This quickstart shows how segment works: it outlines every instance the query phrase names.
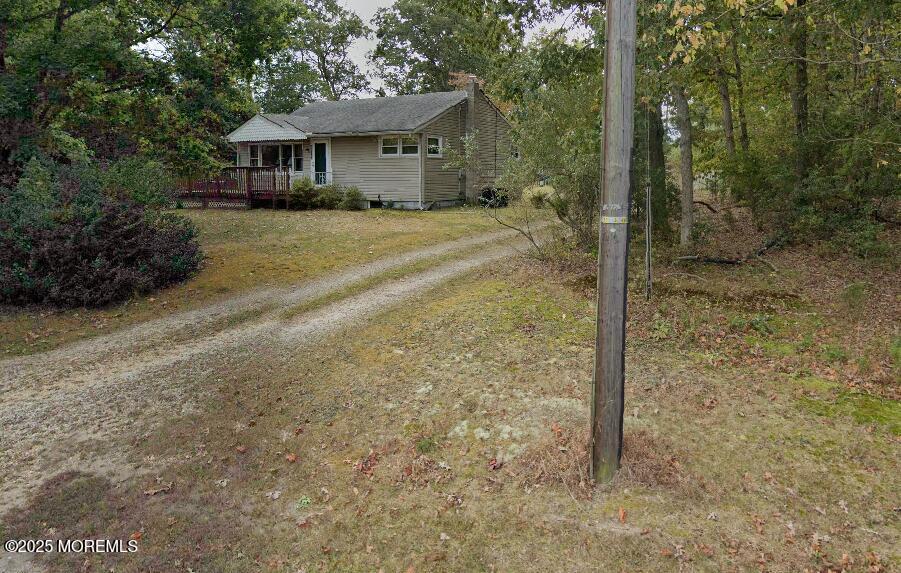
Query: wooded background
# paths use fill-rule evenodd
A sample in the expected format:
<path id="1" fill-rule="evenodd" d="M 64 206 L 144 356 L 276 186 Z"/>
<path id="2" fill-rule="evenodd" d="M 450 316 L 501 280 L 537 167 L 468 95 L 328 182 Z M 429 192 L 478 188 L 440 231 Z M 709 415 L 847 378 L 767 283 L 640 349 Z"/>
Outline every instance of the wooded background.
<path id="1" fill-rule="evenodd" d="M 604 3 L 524 0 L 399 0 L 367 23 L 334 0 L 0 0 L 0 188 L 15 189 L 32 159 L 52 164 L 97 163 L 102 170 L 117 165 L 189 173 L 213 171 L 234 158 L 223 136 L 258 110 L 287 113 L 306 101 L 452 89 L 452 73 L 464 71 L 483 78 L 489 94 L 511 114 L 520 158 L 508 168 L 505 185 L 516 193 L 545 178 L 556 191 L 547 199 L 584 249 L 595 246 L 604 25 Z M 639 189 L 652 182 L 655 230 L 661 238 L 690 243 L 698 237 L 691 224 L 692 185 L 751 208 L 759 224 L 788 239 L 828 238 L 844 243 L 864 257 L 885 252 L 878 234 L 896 222 L 899 181 L 899 3 L 886 0 L 641 0 L 639 4 L 633 183 Z M 382 89 L 372 90 L 371 80 L 347 54 L 352 42 L 374 36 L 377 45 L 369 56 Z M 528 41 L 526 31 L 544 29 Z"/>

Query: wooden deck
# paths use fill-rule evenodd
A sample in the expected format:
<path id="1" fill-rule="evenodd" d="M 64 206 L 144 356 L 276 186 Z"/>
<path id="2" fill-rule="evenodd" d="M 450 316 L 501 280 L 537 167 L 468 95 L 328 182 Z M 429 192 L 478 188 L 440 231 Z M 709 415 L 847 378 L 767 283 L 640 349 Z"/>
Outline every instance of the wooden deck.
<path id="1" fill-rule="evenodd" d="M 218 176 L 206 179 L 180 179 L 176 181 L 174 197 L 176 204 L 183 207 L 242 208 L 248 209 L 254 206 L 270 206 L 275 209 L 280 201 L 286 208 L 289 202 L 290 176 L 288 172 L 272 167 L 227 167 Z"/>

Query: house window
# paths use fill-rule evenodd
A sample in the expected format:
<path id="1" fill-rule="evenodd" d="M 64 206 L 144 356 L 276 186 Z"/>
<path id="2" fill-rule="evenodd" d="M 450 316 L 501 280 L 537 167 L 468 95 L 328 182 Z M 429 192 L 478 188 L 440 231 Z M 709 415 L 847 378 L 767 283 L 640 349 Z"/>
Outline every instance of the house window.
<path id="1" fill-rule="evenodd" d="M 380 139 L 380 156 L 384 157 L 411 156 L 417 156 L 419 153 L 419 139 L 415 136 L 405 136 L 401 137 L 395 136 L 387 136 Z"/>
<path id="2" fill-rule="evenodd" d="M 401 148 L 402 155 L 419 155 L 419 142 L 418 138 L 412 136 L 402 137 L 402 150 Z"/>
<path id="3" fill-rule="evenodd" d="M 288 170 L 292 164 L 292 149 L 293 149 L 291 145 L 281 145 L 280 158 L 279 163 L 279 167 L 283 170 Z"/>
<path id="4" fill-rule="evenodd" d="M 427 141 L 427 155 L 430 157 L 442 157 L 443 153 L 443 138 L 439 136 L 428 136 Z"/>
<path id="5" fill-rule="evenodd" d="M 299 172 L 303 172 L 303 167 L 302 144 L 293 144 L 294 171 Z"/>
<path id="6" fill-rule="evenodd" d="M 382 156 L 395 156 L 399 154 L 399 138 L 395 137 L 383 137 L 381 140 L 381 145 L 380 152 Z"/>
<path id="7" fill-rule="evenodd" d="M 260 165 L 259 150 L 259 146 L 255 145 L 249 145 L 250 153 L 250 166 L 254 167 L 258 167 Z"/>

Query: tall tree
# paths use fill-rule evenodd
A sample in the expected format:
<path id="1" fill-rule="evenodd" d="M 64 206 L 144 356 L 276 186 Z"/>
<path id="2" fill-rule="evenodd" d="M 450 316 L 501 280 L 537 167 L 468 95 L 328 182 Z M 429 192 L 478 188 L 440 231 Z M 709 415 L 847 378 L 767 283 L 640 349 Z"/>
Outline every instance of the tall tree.
<path id="1" fill-rule="evenodd" d="M 319 76 L 321 96 L 331 100 L 336 100 L 352 97 L 369 90 L 369 81 L 349 55 L 350 46 L 360 38 L 368 37 L 371 32 L 358 15 L 340 6 L 336 0 L 306 0 L 306 9 L 296 29 L 297 47 L 303 61 L 316 70 Z"/>
<path id="2" fill-rule="evenodd" d="M 233 13 L 224 11 L 221 0 L 184 0 L 174 3 L 164 0 L 3 0 L 0 28 L 6 31 L 0 87 L 0 177 L 7 185 L 14 182 L 26 160 L 38 154 L 65 161 L 94 154 L 105 159 L 140 151 L 171 160 L 176 167 L 213 166 L 228 152 L 221 137 L 253 108 L 242 80 L 251 76 L 256 62 L 285 45 L 287 25 L 293 17 L 289 0 L 232 0 Z"/>
<path id="3" fill-rule="evenodd" d="M 680 237 L 680 245 L 684 247 L 690 245 L 693 222 L 694 176 L 693 167 L 693 138 L 691 118 L 688 97 L 683 87 L 677 85 L 672 92 L 678 127 L 680 133 L 679 142 L 680 156 L 681 214 Z"/>
<path id="4" fill-rule="evenodd" d="M 791 10 L 786 22 L 790 28 L 790 39 L 792 50 L 794 77 L 791 93 L 791 97 L 794 119 L 796 146 L 795 152 L 796 158 L 795 174 L 798 186 L 802 184 L 808 173 L 807 148 L 806 139 L 808 120 L 808 92 L 807 49 L 808 35 L 805 9 L 806 0 L 797 0 L 797 6 Z"/>
<path id="5" fill-rule="evenodd" d="M 484 78 L 489 76 L 496 62 L 520 47 L 523 35 L 516 17 L 505 11 L 506 3 L 496 0 L 482 0 L 474 2 L 461 2 L 457 0 L 398 0 L 391 7 L 378 9 L 373 21 L 378 42 L 370 57 L 378 74 L 389 90 L 398 93 L 418 93 L 451 89 L 448 80 L 450 72 L 463 71 Z"/>
<path id="6" fill-rule="evenodd" d="M 723 128 L 727 151 L 729 155 L 733 155 L 736 149 L 735 144 L 733 118 L 728 75 L 724 67 L 721 57 L 718 54 L 715 58 L 716 65 L 715 69 L 716 81 L 721 104 Z"/>
<path id="7" fill-rule="evenodd" d="M 320 97 L 320 76 L 312 66 L 301 58 L 295 50 L 287 49 L 276 54 L 268 61 L 261 64 L 254 81 L 255 99 L 264 113 L 290 113 L 303 105 Z"/>
<path id="8" fill-rule="evenodd" d="M 745 111 L 745 104 L 744 81 L 741 60 L 739 53 L 737 36 L 737 30 L 733 27 L 733 35 L 730 42 L 735 76 L 739 126 L 739 138 L 741 146 L 743 152 L 748 153 L 750 146 L 747 121 Z"/>

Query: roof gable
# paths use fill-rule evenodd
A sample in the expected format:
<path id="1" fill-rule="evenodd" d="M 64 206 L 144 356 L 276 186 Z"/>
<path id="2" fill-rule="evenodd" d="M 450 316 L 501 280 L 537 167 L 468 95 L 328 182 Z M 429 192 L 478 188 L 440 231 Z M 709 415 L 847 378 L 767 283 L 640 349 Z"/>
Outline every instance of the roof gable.
<path id="1" fill-rule="evenodd" d="M 300 126 L 296 119 L 286 114 L 257 114 L 226 136 L 228 140 L 233 143 L 256 141 L 285 141 L 307 139 L 307 134 Z"/>

